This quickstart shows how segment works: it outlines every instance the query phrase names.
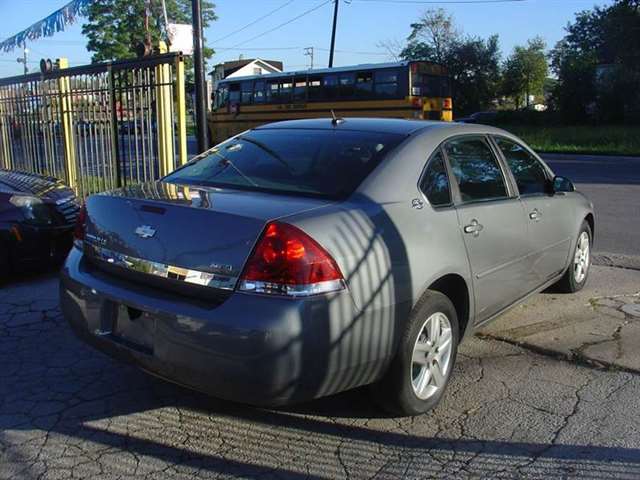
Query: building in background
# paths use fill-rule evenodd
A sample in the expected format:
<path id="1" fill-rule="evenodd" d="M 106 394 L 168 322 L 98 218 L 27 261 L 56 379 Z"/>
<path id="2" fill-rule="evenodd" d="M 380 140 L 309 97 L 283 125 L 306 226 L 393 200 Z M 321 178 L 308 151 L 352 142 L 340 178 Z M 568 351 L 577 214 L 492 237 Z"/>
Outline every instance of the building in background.
<path id="1" fill-rule="evenodd" d="M 217 81 L 231 77 L 236 77 L 258 75 L 262 75 L 272 73 L 278 73 L 283 71 L 283 63 L 280 61 L 257 59 L 240 59 L 233 61 L 229 61 L 217 64 L 210 73 L 213 85 L 215 89 Z"/>

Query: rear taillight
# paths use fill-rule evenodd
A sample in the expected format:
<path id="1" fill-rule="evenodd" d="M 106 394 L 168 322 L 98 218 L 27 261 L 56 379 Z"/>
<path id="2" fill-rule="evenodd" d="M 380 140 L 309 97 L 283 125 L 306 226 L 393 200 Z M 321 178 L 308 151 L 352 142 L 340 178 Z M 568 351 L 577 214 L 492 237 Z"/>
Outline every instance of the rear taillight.
<path id="1" fill-rule="evenodd" d="M 336 291 L 345 288 L 344 279 L 338 266 L 329 253 L 308 235 L 296 227 L 285 223 L 274 222 L 267 225 L 245 267 L 240 280 L 239 290 L 247 292 L 293 296 L 307 296 Z"/>
<path id="2" fill-rule="evenodd" d="M 84 240 L 85 235 L 86 219 L 87 214 L 86 212 L 86 208 L 83 204 L 78 214 L 75 225 L 73 233 L 74 239 L 74 244 L 80 248 L 82 247 L 82 243 Z"/>

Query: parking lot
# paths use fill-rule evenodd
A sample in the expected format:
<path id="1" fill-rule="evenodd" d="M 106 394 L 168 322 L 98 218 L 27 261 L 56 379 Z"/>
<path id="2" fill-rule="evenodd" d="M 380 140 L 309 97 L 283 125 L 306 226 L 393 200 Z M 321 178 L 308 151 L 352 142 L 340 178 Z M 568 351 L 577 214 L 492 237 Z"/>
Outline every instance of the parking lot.
<path id="1" fill-rule="evenodd" d="M 45 274 L 21 280 L 0 294 L 0 378 L 0 478 L 198 478 L 235 477 L 285 478 L 425 478 L 433 476 L 513 478 L 520 477 L 638 478 L 640 474 L 640 423 L 634 413 L 640 405 L 640 378 L 632 373 L 590 368 L 545 356 L 497 340 L 473 339 L 462 347 L 453 381 L 441 405 L 433 413 L 412 418 L 390 418 L 370 403 L 365 389 L 295 407 L 273 410 L 258 409 L 216 400 L 158 380 L 90 349 L 75 338 L 58 310 L 56 275 Z"/>
<path id="2" fill-rule="evenodd" d="M 625 268 L 596 267 L 585 290 L 573 298 L 543 292 L 512 311 L 477 337 L 462 345 L 452 382 L 441 404 L 432 413 L 411 418 L 390 418 L 372 404 L 366 388 L 301 405 L 279 409 L 260 409 L 220 401 L 159 380 L 97 352 L 77 340 L 58 309 L 57 274 L 53 271 L 21 275 L 0 293 L 0 478 L 264 478 L 549 478 L 640 478 L 640 421 L 635 413 L 640 406 L 640 366 L 633 342 L 638 336 L 640 318 L 625 313 L 623 306 L 640 303 L 640 273 L 629 263 L 616 265 Z M 601 265 L 614 258 L 619 263 L 635 259 L 632 238 L 625 229 L 612 230 L 608 216 L 595 238 L 603 238 L 608 250 L 595 257 Z M 602 185 L 578 181 L 578 186 L 595 194 L 597 212 L 615 207 L 615 199 L 596 193 Z M 614 193 L 621 188 L 637 202 L 639 185 L 621 169 L 621 181 L 607 184 Z"/>

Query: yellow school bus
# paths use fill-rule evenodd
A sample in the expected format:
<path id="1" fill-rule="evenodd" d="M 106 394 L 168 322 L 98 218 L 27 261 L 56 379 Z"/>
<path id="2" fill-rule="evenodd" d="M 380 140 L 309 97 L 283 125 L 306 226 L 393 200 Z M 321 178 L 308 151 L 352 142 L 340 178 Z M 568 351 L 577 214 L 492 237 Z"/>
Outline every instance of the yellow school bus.
<path id="1" fill-rule="evenodd" d="M 212 146 L 247 129 L 273 121 L 330 116 L 332 109 L 339 117 L 381 117 L 452 121 L 452 104 L 449 78 L 446 68 L 440 65 L 421 61 L 406 61 L 393 63 L 368 64 L 345 67 L 287 72 L 225 79 L 218 82 L 213 97 L 212 110 L 208 117 L 209 138 Z"/>

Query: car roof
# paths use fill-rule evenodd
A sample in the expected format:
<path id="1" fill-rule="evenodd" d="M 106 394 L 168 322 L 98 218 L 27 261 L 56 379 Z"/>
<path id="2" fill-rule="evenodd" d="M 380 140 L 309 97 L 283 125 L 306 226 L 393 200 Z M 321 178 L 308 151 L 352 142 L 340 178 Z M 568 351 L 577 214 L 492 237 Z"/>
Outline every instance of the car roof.
<path id="1" fill-rule="evenodd" d="M 283 121 L 265 124 L 255 128 L 255 130 L 274 129 L 305 129 L 365 131 L 383 133 L 394 133 L 408 136 L 418 133 L 437 133 L 446 135 L 465 134 L 483 134 L 498 133 L 503 134 L 507 133 L 500 129 L 486 125 L 424 120 L 411 120 L 387 118 L 380 118 L 346 117 L 336 124 L 331 118 L 304 119 Z"/>
<path id="2" fill-rule="evenodd" d="M 256 130 L 269 129 L 307 129 L 330 130 L 336 129 L 391 133 L 409 135 L 417 131 L 433 128 L 440 128 L 447 123 L 438 121 L 408 120 L 399 119 L 350 117 L 340 118 L 337 123 L 333 121 L 331 117 L 325 118 L 290 120 L 265 124 L 255 128 Z"/>

